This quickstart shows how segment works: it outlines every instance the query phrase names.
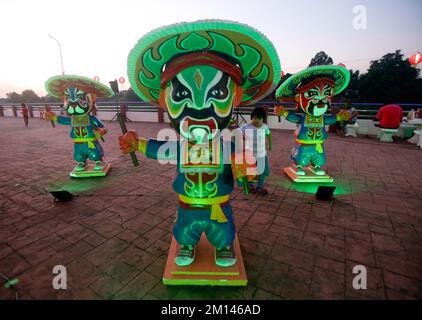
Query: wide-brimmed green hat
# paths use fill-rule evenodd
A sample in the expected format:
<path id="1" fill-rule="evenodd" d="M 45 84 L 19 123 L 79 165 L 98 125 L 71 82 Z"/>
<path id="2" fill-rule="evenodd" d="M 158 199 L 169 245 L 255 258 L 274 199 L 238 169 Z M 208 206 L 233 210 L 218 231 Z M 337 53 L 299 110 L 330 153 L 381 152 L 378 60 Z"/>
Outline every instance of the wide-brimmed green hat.
<path id="1" fill-rule="evenodd" d="M 215 54 L 226 59 L 231 63 L 238 66 L 242 70 L 241 85 L 244 90 L 240 105 L 253 104 L 272 92 L 279 80 L 281 71 L 278 55 L 273 45 L 267 37 L 252 27 L 235 22 L 222 20 L 203 20 L 194 22 L 174 24 L 153 30 L 141 38 L 128 55 L 128 78 L 134 92 L 144 100 L 158 104 L 160 90 L 161 75 L 167 63 L 176 57 L 195 52 L 207 52 Z"/>
<path id="2" fill-rule="evenodd" d="M 347 86 L 350 80 L 350 72 L 345 68 L 341 66 L 324 65 L 322 66 L 316 66 L 308 68 L 297 73 L 293 75 L 280 85 L 276 92 L 276 97 L 285 98 L 290 98 L 294 96 L 298 87 L 305 81 L 312 78 L 325 77 L 329 78 L 334 80 L 335 85 L 334 90 L 334 95 L 335 95 L 343 91 Z"/>
<path id="3" fill-rule="evenodd" d="M 65 89 L 71 86 L 73 86 L 86 92 L 88 92 L 96 95 L 96 97 L 110 97 L 114 95 L 114 92 L 110 88 L 99 82 L 89 78 L 81 76 L 71 75 L 61 75 L 57 76 L 54 76 L 48 79 L 45 83 L 45 87 L 48 93 L 53 96 L 57 98 L 63 98 Z"/>

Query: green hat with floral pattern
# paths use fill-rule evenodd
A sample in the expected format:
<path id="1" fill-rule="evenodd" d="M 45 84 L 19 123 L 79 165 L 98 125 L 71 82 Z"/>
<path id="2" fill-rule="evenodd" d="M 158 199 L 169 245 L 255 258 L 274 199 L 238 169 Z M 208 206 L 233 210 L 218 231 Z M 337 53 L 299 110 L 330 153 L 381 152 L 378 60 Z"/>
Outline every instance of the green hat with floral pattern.
<path id="1" fill-rule="evenodd" d="M 237 84 L 243 88 L 243 94 L 240 105 L 249 105 L 257 102 L 273 91 L 279 80 L 281 71 L 278 55 L 273 45 L 266 36 L 250 26 L 231 21 L 219 20 L 204 20 L 174 24 L 153 30 L 141 38 L 128 55 L 128 78 L 135 93 L 144 100 L 158 105 L 160 93 L 165 86 L 167 81 L 171 80 L 166 69 L 170 63 L 176 59 L 179 65 L 173 66 L 174 70 L 181 70 L 190 60 L 200 64 L 210 64 L 227 73 L 234 78 Z M 182 55 L 187 61 L 183 61 Z"/>

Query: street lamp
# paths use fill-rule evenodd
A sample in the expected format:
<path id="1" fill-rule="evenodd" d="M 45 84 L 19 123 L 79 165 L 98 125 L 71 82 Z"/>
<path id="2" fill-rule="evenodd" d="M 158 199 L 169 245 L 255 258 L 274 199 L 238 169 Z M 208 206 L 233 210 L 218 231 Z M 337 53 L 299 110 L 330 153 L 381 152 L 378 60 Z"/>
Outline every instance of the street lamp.
<path id="1" fill-rule="evenodd" d="M 63 61 L 61 47 L 61 45 L 59 41 L 51 35 L 47 35 L 51 38 L 56 41 L 59 47 L 60 57 L 61 61 L 62 73 L 62 75 L 66 74 L 64 72 Z"/>

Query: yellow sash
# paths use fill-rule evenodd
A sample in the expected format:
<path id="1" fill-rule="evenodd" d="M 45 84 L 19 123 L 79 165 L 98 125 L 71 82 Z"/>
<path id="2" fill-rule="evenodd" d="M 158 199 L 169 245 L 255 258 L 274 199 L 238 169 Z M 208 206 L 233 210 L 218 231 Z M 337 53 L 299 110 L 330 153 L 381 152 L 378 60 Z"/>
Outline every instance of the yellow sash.
<path id="1" fill-rule="evenodd" d="M 179 200 L 184 203 L 189 204 L 211 205 L 211 212 L 210 219 L 216 221 L 220 223 L 223 223 L 228 221 L 220 205 L 221 204 L 226 202 L 230 200 L 230 198 L 228 195 L 224 196 L 217 197 L 211 198 L 192 198 L 182 195 L 179 194 Z"/>
<path id="2" fill-rule="evenodd" d="M 310 145 L 316 145 L 316 151 L 319 153 L 323 153 L 323 148 L 322 146 L 324 142 L 324 140 L 304 140 L 296 139 L 296 142 L 301 144 Z"/>
<path id="3" fill-rule="evenodd" d="M 95 138 L 73 138 L 73 141 L 77 143 L 88 143 L 88 145 L 90 149 L 94 149 L 95 147 L 94 143 L 93 142 L 98 140 Z"/>

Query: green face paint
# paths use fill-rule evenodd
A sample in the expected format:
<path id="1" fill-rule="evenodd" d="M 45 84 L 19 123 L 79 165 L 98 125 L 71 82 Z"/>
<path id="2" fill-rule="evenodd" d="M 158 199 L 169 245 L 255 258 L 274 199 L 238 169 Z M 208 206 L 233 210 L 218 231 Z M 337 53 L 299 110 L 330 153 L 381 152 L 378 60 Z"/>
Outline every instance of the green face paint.
<path id="1" fill-rule="evenodd" d="M 165 89 L 165 101 L 170 118 L 174 126 L 183 136 L 188 137 L 191 131 L 200 127 L 204 135 L 208 133 L 208 139 L 212 139 L 212 131 L 217 129 L 221 130 L 227 127 L 235 102 L 236 85 L 232 78 L 225 73 L 211 66 L 203 65 L 199 65 L 186 68 L 175 76 L 167 85 Z"/>
<path id="2" fill-rule="evenodd" d="M 185 108 L 190 108 L 198 110 L 206 110 L 211 108 L 220 117 L 225 117 L 230 113 L 234 100 L 236 86 L 234 82 L 228 75 L 213 67 L 209 66 L 195 66 L 186 69 L 179 73 L 173 80 L 168 83 L 166 90 L 166 96 L 165 100 L 170 115 L 173 119 L 179 117 Z"/>
<path id="3" fill-rule="evenodd" d="M 93 101 L 92 95 L 82 90 L 72 86 L 69 87 L 64 90 L 65 99 L 64 102 L 64 107 L 70 115 L 83 115 L 88 113 L 92 109 Z"/>

